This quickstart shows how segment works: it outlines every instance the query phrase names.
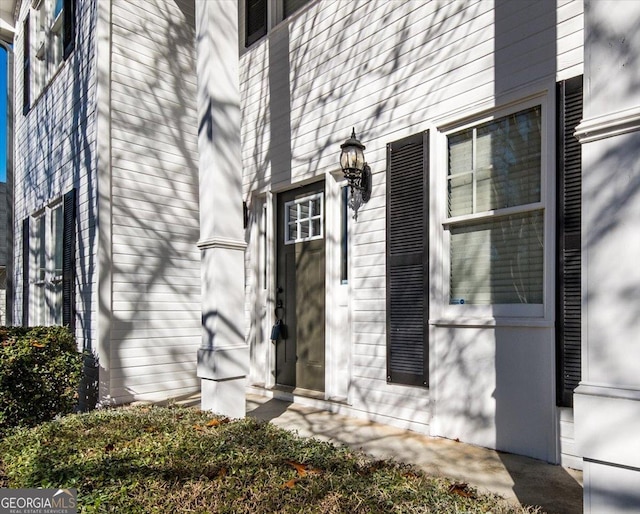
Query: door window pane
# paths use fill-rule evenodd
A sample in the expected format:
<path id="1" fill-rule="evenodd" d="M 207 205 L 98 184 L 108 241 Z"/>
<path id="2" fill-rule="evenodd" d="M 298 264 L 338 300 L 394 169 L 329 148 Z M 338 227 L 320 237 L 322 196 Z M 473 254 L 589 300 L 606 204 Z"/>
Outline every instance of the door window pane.
<path id="1" fill-rule="evenodd" d="M 285 204 L 286 243 L 288 244 L 322 238 L 324 236 L 323 229 L 324 218 L 323 213 L 323 194 L 319 193 L 314 195 L 295 200 Z"/>

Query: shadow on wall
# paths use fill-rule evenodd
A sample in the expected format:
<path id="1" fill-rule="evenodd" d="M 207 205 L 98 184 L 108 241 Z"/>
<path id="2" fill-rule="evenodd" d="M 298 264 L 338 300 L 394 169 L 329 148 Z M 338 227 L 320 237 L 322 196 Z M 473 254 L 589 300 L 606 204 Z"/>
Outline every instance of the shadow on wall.
<path id="1" fill-rule="evenodd" d="M 245 191 L 262 191 L 271 184 L 292 185 L 323 177 L 326 170 L 336 168 L 339 145 L 347 138 L 354 125 L 364 141 L 380 138 L 404 119 L 406 127 L 425 122 L 421 115 L 407 111 L 407 100 L 421 112 L 429 97 L 443 94 L 433 82 L 433 92 L 426 87 L 416 87 L 416 78 L 438 63 L 438 75 L 461 65 L 455 58 L 454 25 L 460 12 L 479 8 L 455 3 L 431 13 L 430 28 L 419 33 L 412 26 L 417 18 L 412 11 L 426 8 L 420 3 L 406 4 L 407 13 L 400 16 L 392 3 L 361 2 L 330 9 L 311 9 L 281 26 L 244 54 L 241 71 L 244 147 L 252 149 L 252 154 L 244 156 Z M 413 419 L 428 417 L 429 397 L 427 390 L 389 388 L 386 382 L 385 348 L 384 295 L 384 252 L 373 248 L 374 253 L 358 262 L 354 260 L 353 274 L 349 279 L 360 298 L 353 316 L 354 337 L 353 376 L 349 397 L 357 408 L 367 411 L 382 407 L 386 413 Z M 353 231 L 354 245 L 365 245 L 374 239 L 384 212 L 385 178 L 384 152 L 380 150 L 370 163 L 374 172 L 372 199 Z M 260 328 L 254 325 L 249 334 L 260 334 Z M 370 19 L 379 19 L 379 26 L 371 26 Z M 434 53 L 434 39 L 442 50 Z M 330 332 L 336 333 L 340 327 L 329 327 Z"/>
<path id="2" fill-rule="evenodd" d="M 195 0 L 148 0 L 144 2 L 114 2 L 112 6 L 112 59 L 110 76 L 102 78 L 111 86 L 112 189 L 110 193 L 112 230 L 111 277 L 113 288 L 111 305 L 105 305 L 101 317 L 110 321 L 109 388 L 110 394 L 118 404 L 143 399 L 159 400 L 173 396 L 182 396 L 198 390 L 199 384 L 196 374 L 196 352 L 201 340 L 200 285 L 200 256 L 196 244 L 199 238 L 198 125 L 196 102 L 195 23 Z"/>

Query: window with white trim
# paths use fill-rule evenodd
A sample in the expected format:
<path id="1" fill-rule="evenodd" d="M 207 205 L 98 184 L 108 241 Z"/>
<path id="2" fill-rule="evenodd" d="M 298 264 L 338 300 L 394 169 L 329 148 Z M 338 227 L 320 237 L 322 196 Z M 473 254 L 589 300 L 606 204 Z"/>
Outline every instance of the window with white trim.
<path id="1" fill-rule="evenodd" d="M 63 203 L 59 202 L 54 205 L 46 208 L 38 215 L 32 218 L 29 247 L 30 251 L 30 279 L 31 285 L 29 322 L 33 325 L 62 325 L 63 321 L 62 313 L 63 301 L 63 240 L 64 222 Z"/>
<path id="2" fill-rule="evenodd" d="M 323 194 L 319 193 L 285 203 L 285 244 L 290 244 L 324 238 L 323 215 Z"/>
<path id="3" fill-rule="evenodd" d="M 495 305 L 500 304 L 543 304 L 544 210 L 541 187 L 542 167 L 542 108 L 538 105 L 448 134 L 447 215 L 445 226 L 449 233 L 449 304 Z"/>
<path id="4" fill-rule="evenodd" d="M 23 46 L 24 74 L 23 109 L 27 113 L 32 99 L 37 99 L 59 70 L 64 60 L 68 58 L 75 46 L 75 0 L 31 0 L 31 7 L 23 25 Z"/>
<path id="5" fill-rule="evenodd" d="M 75 252 L 76 230 L 76 189 L 71 189 L 58 200 L 56 200 L 35 214 L 22 219 L 22 325 L 26 326 L 54 324 L 68 326 L 71 330 L 75 330 Z"/>

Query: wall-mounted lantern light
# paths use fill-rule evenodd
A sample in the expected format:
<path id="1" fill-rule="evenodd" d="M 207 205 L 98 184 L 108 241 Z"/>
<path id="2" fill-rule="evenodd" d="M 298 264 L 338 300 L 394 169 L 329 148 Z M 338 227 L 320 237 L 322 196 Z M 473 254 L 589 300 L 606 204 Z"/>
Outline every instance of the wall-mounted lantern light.
<path id="1" fill-rule="evenodd" d="M 359 207 L 370 199 L 371 193 L 371 171 L 364 158 L 364 152 L 365 146 L 356 138 L 355 129 L 353 129 L 351 137 L 344 142 L 341 146 L 341 151 L 340 162 L 343 173 L 350 189 L 349 204 L 350 208 L 355 212 L 353 218 L 357 220 L 357 214 Z"/>

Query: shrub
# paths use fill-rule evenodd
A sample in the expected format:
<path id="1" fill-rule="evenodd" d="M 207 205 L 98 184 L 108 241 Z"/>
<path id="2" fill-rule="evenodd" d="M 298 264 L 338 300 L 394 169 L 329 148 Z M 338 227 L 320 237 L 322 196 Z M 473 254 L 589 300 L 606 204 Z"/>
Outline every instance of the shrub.
<path id="1" fill-rule="evenodd" d="M 71 412 L 75 404 L 82 367 L 82 355 L 77 351 L 75 339 L 68 329 L 63 327 L 0 327 L 0 434 L 10 427 L 23 426 L 33 426 L 44 421 L 50 420 L 59 415 Z"/>

